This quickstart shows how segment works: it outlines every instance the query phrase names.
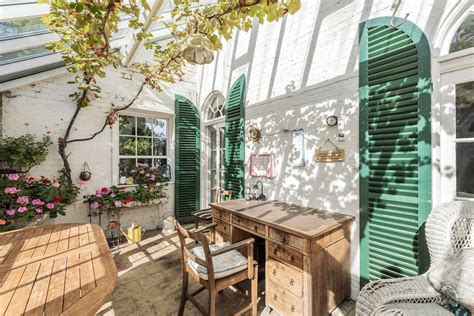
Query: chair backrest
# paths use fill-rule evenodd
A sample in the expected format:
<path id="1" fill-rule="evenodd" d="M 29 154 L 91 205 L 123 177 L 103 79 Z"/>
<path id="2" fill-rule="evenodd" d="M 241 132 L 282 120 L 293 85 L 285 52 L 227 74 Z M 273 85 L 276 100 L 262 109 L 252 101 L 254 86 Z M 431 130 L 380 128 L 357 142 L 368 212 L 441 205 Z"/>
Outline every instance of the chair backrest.
<path id="1" fill-rule="evenodd" d="M 228 191 L 223 189 L 224 188 L 217 188 L 215 197 L 215 201 L 218 202 L 222 202 L 227 201 L 232 199 L 233 193 L 232 191 Z"/>
<path id="2" fill-rule="evenodd" d="M 426 237 L 429 249 L 431 262 L 431 267 L 433 267 L 454 253 L 464 248 L 474 248 L 474 201 L 454 201 L 440 205 L 432 210 L 426 222 Z"/>
<path id="3" fill-rule="evenodd" d="M 210 250 L 209 243 L 207 236 L 203 233 L 199 232 L 193 232 L 186 229 L 181 226 L 177 220 L 175 220 L 175 224 L 178 235 L 180 242 L 181 251 L 183 260 L 183 269 L 185 269 L 188 259 L 192 260 L 202 266 L 207 268 L 209 282 L 214 282 L 214 270 L 212 258 L 210 254 Z M 186 238 L 188 238 L 198 242 L 203 248 L 205 259 L 204 261 L 190 252 L 187 246 Z"/>

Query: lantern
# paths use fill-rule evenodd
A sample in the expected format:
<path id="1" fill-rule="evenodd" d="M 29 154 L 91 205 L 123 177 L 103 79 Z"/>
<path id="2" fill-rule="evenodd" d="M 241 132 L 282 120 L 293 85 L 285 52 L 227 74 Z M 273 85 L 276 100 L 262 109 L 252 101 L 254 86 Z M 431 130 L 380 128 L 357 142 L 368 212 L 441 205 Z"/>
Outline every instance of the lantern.
<path id="1" fill-rule="evenodd" d="M 190 34 L 187 39 L 184 48 L 182 51 L 183 57 L 189 62 L 193 64 L 197 64 L 201 65 L 204 64 L 208 64 L 212 62 L 214 58 L 213 51 L 213 46 L 210 40 L 206 36 L 199 34 Z"/>

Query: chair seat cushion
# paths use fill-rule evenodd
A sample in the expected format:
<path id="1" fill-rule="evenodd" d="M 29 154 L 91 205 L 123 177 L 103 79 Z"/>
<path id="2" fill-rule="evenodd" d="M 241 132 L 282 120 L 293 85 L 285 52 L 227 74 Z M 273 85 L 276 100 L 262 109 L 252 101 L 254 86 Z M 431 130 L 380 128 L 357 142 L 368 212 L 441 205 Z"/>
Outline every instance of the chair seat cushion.
<path id="1" fill-rule="evenodd" d="M 205 209 L 201 210 L 195 211 L 191 213 L 192 215 L 193 216 L 201 220 L 206 221 L 211 220 L 212 218 L 212 210 L 210 209 Z"/>
<path id="2" fill-rule="evenodd" d="M 214 273 L 216 279 L 222 278 L 228 276 L 246 269 L 247 267 L 247 258 L 242 255 L 241 253 L 236 250 L 232 250 L 212 258 L 213 261 Z M 208 273 L 207 268 L 195 262 L 188 258 L 188 263 L 192 270 L 198 274 L 203 280 L 208 280 Z M 197 246 L 189 250 L 192 254 L 205 261 L 204 251 L 202 246 Z M 231 245 L 229 242 L 219 243 L 210 245 L 210 251 L 213 252 Z"/>
<path id="3" fill-rule="evenodd" d="M 434 288 L 446 295 L 452 299 L 458 302 L 463 306 L 474 311 L 474 248 L 465 248 L 452 255 L 432 269 L 428 274 L 428 279 L 432 284 Z"/>

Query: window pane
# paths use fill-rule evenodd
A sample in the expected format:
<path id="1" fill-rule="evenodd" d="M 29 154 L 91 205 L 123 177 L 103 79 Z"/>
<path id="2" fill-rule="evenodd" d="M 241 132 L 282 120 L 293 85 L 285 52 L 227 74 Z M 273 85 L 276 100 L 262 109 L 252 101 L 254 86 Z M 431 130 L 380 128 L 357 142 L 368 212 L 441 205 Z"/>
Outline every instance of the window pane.
<path id="1" fill-rule="evenodd" d="M 217 174 L 215 170 L 212 170 L 211 173 L 211 188 L 216 188 L 217 184 Z"/>
<path id="2" fill-rule="evenodd" d="M 139 138 L 141 137 L 137 138 L 137 155 L 140 156 L 150 156 L 152 155 L 152 151 L 151 138 Z"/>
<path id="3" fill-rule="evenodd" d="M 153 132 L 155 137 L 153 141 L 154 141 L 154 151 L 153 155 L 158 156 L 166 156 L 167 154 L 167 129 L 166 120 L 155 120 L 154 130 Z"/>
<path id="4" fill-rule="evenodd" d="M 119 133 L 123 135 L 135 135 L 135 117 L 132 116 L 120 115 L 119 120 Z"/>
<path id="5" fill-rule="evenodd" d="M 22 19 L 6 22 L 0 22 L 0 37 L 9 36 L 19 35 L 25 33 L 38 31 L 47 30 L 47 26 L 42 22 L 41 17 Z"/>
<path id="6" fill-rule="evenodd" d="M 212 151 L 211 151 L 210 168 L 212 169 L 216 169 L 217 165 L 216 164 L 216 151 L 214 150 Z"/>
<path id="7" fill-rule="evenodd" d="M 456 138 L 470 138 L 474 137 L 474 81 L 469 82 L 456 85 Z"/>
<path id="8" fill-rule="evenodd" d="M 135 166 L 135 159 L 133 158 L 128 158 L 124 159 L 120 159 L 119 162 L 119 174 L 120 178 L 122 176 L 128 177 L 129 175 L 130 170 Z"/>
<path id="9" fill-rule="evenodd" d="M 216 190 L 217 189 L 211 189 L 210 193 L 211 195 L 211 203 L 215 202 Z"/>
<path id="10" fill-rule="evenodd" d="M 453 37 L 450 47 L 449 52 L 451 53 L 469 48 L 474 47 L 474 15 L 470 14 L 461 24 Z"/>
<path id="11" fill-rule="evenodd" d="M 211 150 L 215 150 L 216 148 L 217 140 L 217 136 L 216 132 L 212 127 L 211 129 Z"/>
<path id="12" fill-rule="evenodd" d="M 457 195 L 461 197 L 474 197 L 474 143 L 458 143 L 456 146 L 456 173 L 457 191 Z"/>
<path id="13" fill-rule="evenodd" d="M 135 146 L 136 142 L 135 141 L 135 137 L 128 137 L 120 136 L 119 139 L 119 154 L 121 155 L 130 156 L 134 156 L 136 155 Z"/>
<path id="14" fill-rule="evenodd" d="M 50 54 L 53 54 L 53 52 L 47 49 L 43 46 L 37 46 L 39 47 L 34 47 L 32 48 L 15 51 L 7 53 L 0 54 L 0 63 L 2 64 L 6 64 L 15 61 L 33 58 Z"/>
<path id="15" fill-rule="evenodd" d="M 163 166 L 167 164 L 167 159 L 165 158 L 161 158 L 157 159 L 154 159 L 154 166 L 159 167 Z"/>
<path id="16" fill-rule="evenodd" d="M 140 158 L 136 160 L 138 161 L 136 162 L 141 163 L 146 163 L 151 166 L 152 164 L 152 159 L 150 158 Z"/>
<path id="17" fill-rule="evenodd" d="M 153 123 L 153 119 L 145 118 L 141 117 L 137 117 L 137 135 L 140 136 L 152 136 Z"/>

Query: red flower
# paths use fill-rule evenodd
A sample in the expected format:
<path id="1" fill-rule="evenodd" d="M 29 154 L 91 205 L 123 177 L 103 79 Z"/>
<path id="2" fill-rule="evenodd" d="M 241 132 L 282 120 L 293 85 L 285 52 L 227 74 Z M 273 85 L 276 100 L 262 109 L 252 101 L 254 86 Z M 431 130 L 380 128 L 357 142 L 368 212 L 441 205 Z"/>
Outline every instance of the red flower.
<path id="1" fill-rule="evenodd" d="M 64 199 L 56 197 L 57 198 L 53 198 L 52 201 L 54 203 L 60 203 L 64 201 Z"/>
<path id="2" fill-rule="evenodd" d="M 2 219 L 0 219 L 0 225 L 5 225 L 6 223 L 6 221 Z"/>
<path id="3" fill-rule="evenodd" d="M 124 203 L 122 204 L 127 204 L 134 201 L 135 200 L 131 197 L 126 199 L 125 198 L 122 202 Z"/>
<path id="4" fill-rule="evenodd" d="M 110 190 L 106 187 L 103 187 L 101 190 L 102 193 L 108 193 L 109 191 Z"/>
<path id="5" fill-rule="evenodd" d="M 50 182 L 50 180 L 46 179 L 44 179 L 43 182 L 45 184 L 49 184 Z"/>

